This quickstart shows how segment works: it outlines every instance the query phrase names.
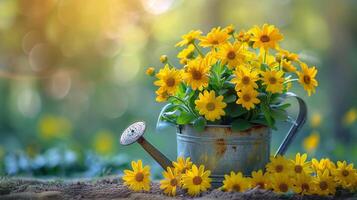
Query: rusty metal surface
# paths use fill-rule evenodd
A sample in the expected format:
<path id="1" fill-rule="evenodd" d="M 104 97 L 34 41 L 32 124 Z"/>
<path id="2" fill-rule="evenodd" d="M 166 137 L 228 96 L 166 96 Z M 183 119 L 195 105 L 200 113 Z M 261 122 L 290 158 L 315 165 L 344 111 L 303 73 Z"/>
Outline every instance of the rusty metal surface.
<path id="1" fill-rule="evenodd" d="M 212 171 L 212 185 L 216 187 L 220 186 L 224 178 L 224 174 L 228 174 L 232 171 L 241 171 L 246 175 L 250 175 L 252 171 L 256 170 L 263 169 L 269 160 L 270 152 L 270 146 L 271 132 L 269 128 L 264 126 L 257 126 L 245 131 L 235 132 L 228 126 L 207 126 L 203 132 L 197 132 L 191 125 L 187 125 L 177 130 L 177 150 L 178 156 L 190 157 L 193 162 L 197 164 L 202 164 Z"/>

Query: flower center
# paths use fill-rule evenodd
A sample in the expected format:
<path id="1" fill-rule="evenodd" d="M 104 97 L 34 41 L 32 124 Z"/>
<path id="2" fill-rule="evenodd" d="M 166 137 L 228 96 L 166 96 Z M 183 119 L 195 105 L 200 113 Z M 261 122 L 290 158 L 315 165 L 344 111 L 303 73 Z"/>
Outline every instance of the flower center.
<path id="1" fill-rule="evenodd" d="M 297 173 L 301 173 L 303 169 L 301 165 L 296 165 L 295 168 L 295 172 Z"/>
<path id="2" fill-rule="evenodd" d="M 275 84 L 277 81 L 278 80 L 274 77 L 270 77 L 269 80 L 269 81 L 271 84 Z"/>
<path id="3" fill-rule="evenodd" d="M 168 78 L 166 81 L 166 85 L 169 87 L 173 87 L 175 84 L 175 79 L 173 78 Z"/>
<path id="4" fill-rule="evenodd" d="M 310 189 L 309 185 L 306 183 L 302 183 L 301 188 L 303 191 L 309 191 Z"/>
<path id="5" fill-rule="evenodd" d="M 200 185 L 202 181 L 202 178 L 199 176 L 195 176 L 193 179 L 193 184 L 196 185 Z"/>
<path id="6" fill-rule="evenodd" d="M 142 172 L 138 172 L 135 176 L 135 180 L 138 182 L 142 182 L 144 179 L 144 174 Z"/>
<path id="7" fill-rule="evenodd" d="M 241 188 L 239 184 L 234 184 L 232 187 L 233 190 L 237 192 L 238 192 L 242 189 Z"/>
<path id="8" fill-rule="evenodd" d="M 201 72 L 197 70 L 193 70 L 192 72 L 192 76 L 194 80 L 200 80 L 202 77 L 202 73 Z"/>
<path id="9" fill-rule="evenodd" d="M 263 35 L 260 37 L 260 41 L 263 42 L 269 42 L 270 40 L 269 36 L 265 35 Z"/>
<path id="10" fill-rule="evenodd" d="M 277 165 L 275 168 L 276 172 L 280 173 L 281 172 L 283 171 L 283 166 L 281 165 Z"/>
<path id="11" fill-rule="evenodd" d="M 251 98 L 249 94 L 244 94 L 243 96 L 243 100 L 247 102 L 248 102 L 252 99 Z"/>
<path id="12" fill-rule="evenodd" d="M 325 190 L 328 189 L 328 183 L 327 185 L 326 181 L 321 181 L 319 184 L 319 186 L 321 190 Z"/>
<path id="13" fill-rule="evenodd" d="M 288 185 L 286 183 L 283 183 L 279 184 L 279 190 L 282 192 L 287 192 L 288 190 Z"/>
<path id="14" fill-rule="evenodd" d="M 207 104 L 206 107 L 208 111 L 212 111 L 215 110 L 215 104 L 211 102 Z"/>
<path id="15" fill-rule="evenodd" d="M 213 39 L 212 44 L 216 45 L 219 44 L 218 40 L 214 40 Z"/>
<path id="16" fill-rule="evenodd" d="M 227 55 L 227 58 L 231 60 L 235 59 L 236 55 L 234 51 L 229 51 Z"/>
<path id="17" fill-rule="evenodd" d="M 346 177 L 347 175 L 348 177 L 349 173 L 347 170 L 343 170 L 342 173 L 342 175 Z"/>
<path id="18" fill-rule="evenodd" d="M 304 83 L 309 84 L 310 84 L 311 80 L 310 76 L 306 75 L 303 77 Z"/>
<path id="19" fill-rule="evenodd" d="M 170 183 L 171 186 L 177 186 L 177 182 L 176 178 L 175 178 L 171 180 Z"/>
<path id="20" fill-rule="evenodd" d="M 245 85 L 248 85 L 250 82 L 250 78 L 248 76 L 244 76 L 242 79 L 242 83 Z"/>
<path id="21" fill-rule="evenodd" d="M 265 189 L 264 183 L 263 182 L 260 182 L 256 183 L 256 185 L 257 186 L 261 189 Z"/>

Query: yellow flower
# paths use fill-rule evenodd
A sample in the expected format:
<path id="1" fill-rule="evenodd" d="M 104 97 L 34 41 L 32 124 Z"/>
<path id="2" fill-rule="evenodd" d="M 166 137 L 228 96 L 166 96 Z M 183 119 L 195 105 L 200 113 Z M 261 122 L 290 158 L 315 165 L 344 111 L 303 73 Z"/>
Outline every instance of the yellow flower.
<path id="1" fill-rule="evenodd" d="M 274 69 L 279 66 L 279 64 L 276 60 L 276 59 L 277 58 L 272 55 L 268 53 L 265 54 L 265 53 L 261 51 L 259 54 L 259 63 L 256 63 L 259 65 L 259 69 L 261 64 L 265 64 L 269 66 L 271 68 L 269 69 Z"/>
<path id="2" fill-rule="evenodd" d="M 219 27 L 215 28 L 212 28 L 212 29 L 207 35 L 200 38 L 200 46 L 205 47 L 216 47 L 225 43 L 226 43 L 229 37 L 228 33 Z"/>
<path id="3" fill-rule="evenodd" d="M 156 77 L 160 80 L 155 81 L 154 83 L 155 85 L 163 88 L 163 90 L 167 91 L 168 94 L 172 94 L 176 93 L 178 87 L 181 82 L 181 73 L 180 71 L 175 69 L 176 68 L 171 68 L 167 65 L 165 65 L 165 67 L 159 71 L 156 75 Z"/>
<path id="4" fill-rule="evenodd" d="M 166 194 L 170 196 L 176 196 L 177 189 L 181 186 L 181 184 L 180 175 L 176 169 L 174 169 L 174 170 L 169 167 L 167 167 L 167 171 L 162 172 L 164 179 L 160 181 L 160 190 L 161 188 L 164 192 Z"/>
<path id="5" fill-rule="evenodd" d="M 192 166 L 192 162 L 190 161 L 190 157 L 186 158 L 186 159 L 182 157 L 178 157 L 176 163 L 175 161 L 173 162 L 172 163 L 174 167 L 178 172 L 179 173 L 184 173 L 182 174 L 186 173 L 186 170 L 190 169 Z"/>
<path id="6" fill-rule="evenodd" d="M 215 92 L 213 91 L 208 92 L 207 90 L 202 93 L 199 94 L 199 99 L 195 101 L 196 108 L 199 112 L 200 115 L 204 115 L 207 120 L 213 121 L 220 118 L 225 115 L 225 111 L 223 110 L 227 105 L 227 104 L 223 102 L 223 96 L 221 95 L 217 97 L 215 96 Z"/>
<path id="7" fill-rule="evenodd" d="M 270 186 L 270 179 L 268 174 L 266 172 L 264 175 L 262 170 L 258 170 L 260 171 L 253 171 L 252 173 L 252 177 L 250 181 L 252 188 L 259 187 L 261 189 L 268 189 Z"/>
<path id="8" fill-rule="evenodd" d="M 222 30 L 226 32 L 230 35 L 233 34 L 235 30 L 234 26 L 231 24 L 229 25 Z"/>
<path id="9" fill-rule="evenodd" d="M 298 60 L 298 55 L 290 52 L 286 50 L 280 49 L 278 53 L 277 54 L 276 60 L 282 65 L 284 70 L 288 72 L 294 72 L 296 71 L 296 67 L 293 64 L 293 62 L 297 62 Z"/>
<path id="10" fill-rule="evenodd" d="M 354 176 L 356 172 L 356 169 L 354 169 L 353 164 L 347 164 L 346 160 L 342 162 L 338 160 L 336 169 L 333 169 L 332 172 L 333 175 L 338 184 L 345 188 L 351 188 L 353 181 L 356 177 Z"/>
<path id="11" fill-rule="evenodd" d="M 223 65 L 226 64 L 227 64 L 230 69 L 234 68 L 243 63 L 246 57 L 245 52 L 244 46 L 240 45 L 242 44 L 238 42 L 236 42 L 233 44 L 232 44 L 228 42 L 227 43 L 221 46 L 220 47 L 218 52 L 217 55 L 218 58 L 221 59 Z"/>
<path id="12" fill-rule="evenodd" d="M 140 190 L 149 191 L 150 189 L 150 167 L 148 166 L 142 166 L 142 162 L 143 161 L 139 160 L 137 162 L 131 161 L 132 170 L 124 170 L 124 174 L 123 178 L 124 182 L 124 185 L 128 186 L 131 190 L 136 191 L 142 191 Z"/>
<path id="13" fill-rule="evenodd" d="M 336 189 L 336 185 L 334 181 L 332 175 L 331 177 L 328 171 L 329 170 L 324 170 L 323 172 L 319 171 L 318 170 L 317 175 L 318 176 L 314 177 L 314 183 L 316 186 L 314 192 L 315 194 L 320 195 L 324 195 L 335 194 Z"/>
<path id="14" fill-rule="evenodd" d="M 46 115 L 41 118 L 40 119 L 38 123 L 38 129 L 39 133 L 42 138 L 47 140 L 49 139 L 60 138 L 64 138 L 70 135 L 72 131 L 72 127 L 71 122 L 67 119 L 63 117 L 51 115 Z"/>
<path id="15" fill-rule="evenodd" d="M 257 97 L 259 93 L 251 87 L 245 87 L 247 88 L 243 88 L 240 92 L 237 93 L 238 99 L 236 102 L 237 104 L 241 104 L 242 106 L 248 110 L 249 110 L 255 107 L 255 104 L 259 104 L 260 102 L 260 101 Z"/>
<path id="16" fill-rule="evenodd" d="M 324 158 L 319 161 L 319 160 L 313 158 L 312 161 L 312 168 L 313 168 L 315 173 L 327 171 L 331 173 L 336 167 L 334 163 L 327 158 Z"/>
<path id="17" fill-rule="evenodd" d="M 200 165 L 198 169 L 196 165 L 192 165 L 192 169 L 186 171 L 186 173 L 182 175 L 182 180 L 183 188 L 188 190 L 188 194 L 192 196 L 195 196 L 205 191 L 211 187 L 211 183 L 210 185 L 211 180 L 209 177 L 211 173 L 210 170 L 205 170 L 203 165 Z"/>
<path id="18" fill-rule="evenodd" d="M 275 28 L 275 26 L 266 24 L 264 24 L 262 28 L 262 30 L 260 27 L 256 26 L 250 31 L 253 35 L 253 38 L 252 36 L 251 41 L 254 41 L 253 48 L 263 48 L 266 50 L 270 49 L 268 48 L 276 49 L 278 46 L 278 42 L 283 39 L 283 35 L 281 33 L 280 35 L 279 29 Z"/>
<path id="19" fill-rule="evenodd" d="M 234 69 L 234 73 L 235 77 L 230 81 L 235 84 L 236 84 L 235 89 L 238 91 L 244 88 L 250 87 L 254 88 L 258 88 L 258 86 L 256 83 L 257 80 L 258 82 L 258 73 L 257 71 L 253 71 L 244 66 L 241 66 L 235 70 Z"/>
<path id="20" fill-rule="evenodd" d="M 308 93 L 309 96 L 311 96 L 311 93 L 315 93 L 315 89 L 318 85 L 318 83 L 315 77 L 317 73 L 317 69 L 315 67 L 309 68 L 308 67 L 305 63 L 300 63 L 301 68 L 301 72 L 297 72 L 299 78 L 299 82 L 304 88 Z"/>
<path id="21" fill-rule="evenodd" d="M 115 139 L 112 132 L 107 130 L 102 130 L 98 132 L 97 132 L 93 142 L 95 151 L 103 155 L 109 154 L 113 152 L 115 143 L 114 144 Z"/>
<path id="22" fill-rule="evenodd" d="M 292 168 L 294 172 L 296 175 L 307 174 L 311 174 L 313 171 L 311 167 L 311 162 L 306 162 L 307 158 L 307 154 L 300 155 L 302 154 L 298 153 L 297 153 L 295 157 L 295 160 L 291 160 L 292 164 Z"/>
<path id="23" fill-rule="evenodd" d="M 241 31 L 237 34 L 235 34 L 235 38 L 239 41 L 245 43 L 249 42 L 251 37 L 251 33 L 250 35 L 249 33 L 244 31 L 243 29 L 242 31 Z"/>
<path id="24" fill-rule="evenodd" d="M 168 59 L 167 55 L 161 55 L 160 58 L 160 62 L 165 64 L 166 62 L 167 64 Z"/>
<path id="25" fill-rule="evenodd" d="M 292 178 L 291 180 L 287 174 L 280 173 L 282 174 L 273 174 L 271 177 L 271 185 L 274 192 L 279 193 L 285 193 L 289 191 L 289 189 L 291 189 L 293 185 L 293 183 Z"/>
<path id="26" fill-rule="evenodd" d="M 357 108 L 352 108 L 348 110 L 345 114 L 343 118 L 343 123 L 348 126 L 348 125 L 352 125 L 355 121 L 356 123 L 357 117 Z"/>
<path id="27" fill-rule="evenodd" d="M 150 76 L 154 76 L 155 74 L 155 69 L 153 67 L 149 67 L 148 69 L 147 67 L 145 74 L 146 72 L 146 75 Z"/>
<path id="28" fill-rule="evenodd" d="M 159 102 L 163 102 L 167 101 L 168 97 L 169 99 L 170 94 L 168 94 L 168 93 L 164 88 L 160 87 L 157 91 L 154 92 L 157 94 L 156 101 Z"/>
<path id="29" fill-rule="evenodd" d="M 188 60 L 192 59 L 194 56 L 195 47 L 192 44 L 190 45 L 186 48 L 181 51 L 176 57 L 180 59 L 180 63 L 183 64 L 187 64 Z"/>
<path id="30" fill-rule="evenodd" d="M 291 172 L 292 166 L 291 162 L 282 156 L 280 155 L 276 156 L 278 157 L 270 157 L 270 161 L 266 166 L 267 172 L 271 173 L 282 174 L 290 174 Z"/>
<path id="31" fill-rule="evenodd" d="M 319 145 L 320 137 L 319 133 L 317 131 L 313 131 L 310 135 L 303 140 L 303 145 L 304 149 L 308 152 L 312 152 L 315 151 L 315 150 L 318 146 Z"/>
<path id="32" fill-rule="evenodd" d="M 283 89 L 283 84 L 284 80 L 283 75 L 284 75 L 283 71 L 278 71 L 272 70 L 274 71 L 268 71 L 262 72 L 263 76 L 263 85 L 265 85 L 267 86 L 266 91 L 274 93 L 282 93 Z"/>
<path id="33" fill-rule="evenodd" d="M 243 176 L 241 172 L 236 173 L 232 172 L 231 171 L 230 175 L 224 175 L 225 180 L 223 181 L 223 185 L 221 188 L 222 190 L 230 192 L 242 192 L 246 191 L 249 187 L 249 179 L 244 177 Z"/>
<path id="34" fill-rule="evenodd" d="M 314 112 L 312 115 L 310 122 L 312 128 L 316 128 L 320 126 L 322 119 L 322 117 L 320 113 Z"/>
<path id="35" fill-rule="evenodd" d="M 182 47 L 182 46 L 191 44 L 197 39 L 199 39 L 202 33 L 200 30 L 193 30 L 188 33 L 182 36 L 182 40 L 175 45 L 176 47 L 178 46 Z"/>
<path id="36" fill-rule="evenodd" d="M 208 86 L 209 80 L 210 63 L 209 63 L 208 59 L 197 58 L 197 59 L 189 61 L 186 66 L 185 71 L 183 74 L 183 80 L 189 85 L 190 85 L 193 90 L 203 90 L 203 88 Z"/>
<path id="37" fill-rule="evenodd" d="M 294 192 L 298 194 L 307 195 L 311 195 L 314 189 L 315 185 L 313 181 L 313 179 L 311 175 L 306 174 L 302 174 L 297 176 L 296 175 L 295 179 L 293 187 L 292 187 Z"/>

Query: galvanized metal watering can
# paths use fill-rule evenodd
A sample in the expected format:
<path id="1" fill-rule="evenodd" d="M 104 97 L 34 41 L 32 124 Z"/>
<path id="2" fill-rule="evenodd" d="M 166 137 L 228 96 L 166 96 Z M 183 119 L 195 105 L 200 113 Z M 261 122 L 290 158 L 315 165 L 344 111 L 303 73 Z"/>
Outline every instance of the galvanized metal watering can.
<path id="1" fill-rule="evenodd" d="M 211 179 L 213 188 L 221 186 L 224 179 L 224 174 L 228 174 L 232 171 L 241 172 L 248 176 L 255 170 L 264 169 L 269 160 L 270 154 L 271 132 L 270 128 L 260 125 L 255 126 L 245 131 L 236 132 L 232 130 L 230 125 L 207 125 L 204 131 L 200 132 L 195 131 L 191 125 L 186 125 L 177 127 L 177 156 L 190 157 L 193 163 L 200 165 L 201 164 L 212 171 Z M 128 145 L 137 142 L 166 170 L 166 168 L 172 166 L 172 162 L 146 140 L 143 136 L 145 129 L 145 122 L 137 122 L 128 127 L 122 134 L 120 141 L 121 145 Z M 296 134 L 306 121 L 307 109 L 305 102 L 293 93 L 286 93 L 286 97 L 293 97 L 297 99 L 299 104 L 299 114 L 282 143 L 275 154 L 275 156 L 284 154 L 294 138 Z"/>

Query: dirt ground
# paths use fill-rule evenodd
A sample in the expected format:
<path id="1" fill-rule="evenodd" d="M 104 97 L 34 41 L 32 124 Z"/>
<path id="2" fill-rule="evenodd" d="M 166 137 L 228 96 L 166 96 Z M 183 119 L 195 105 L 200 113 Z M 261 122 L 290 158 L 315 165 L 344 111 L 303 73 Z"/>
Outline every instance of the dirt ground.
<path id="1" fill-rule="evenodd" d="M 124 199 L 129 200 L 154 199 L 158 200 L 181 199 L 196 199 L 200 200 L 231 199 L 243 200 L 254 199 L 266 200 L 275 199 L 293 200 L 314 199 L 347 199 L 352 200 L 357 198 L 350 195 L 343 195 L 339 197 L 323 197 L 311 196 L 289 195 L 277 195 L 270 191 L 261 190 L 257 189 L 253 189 L 244 193 L 234 193 L 224 192 L 217 190 L 212 190 L 201 195 L 201 196 L 193 198 L 185 195 L 183 191 L 179 191 L 179 195 L 177 197 L 173 198 L 165 196 L 161 191 L 158 183 L 153 183 L 151 191 L 143 193 L 136 193 L 132 192 L 125 187 L 119 177 L 107 177 L 95 180 L 87 180 L 83 179 L 77 180 L 44 180 L 20 178 L 0 178 L 0 200 L 5 199 L 17 200 L 28 199 Z"/>

